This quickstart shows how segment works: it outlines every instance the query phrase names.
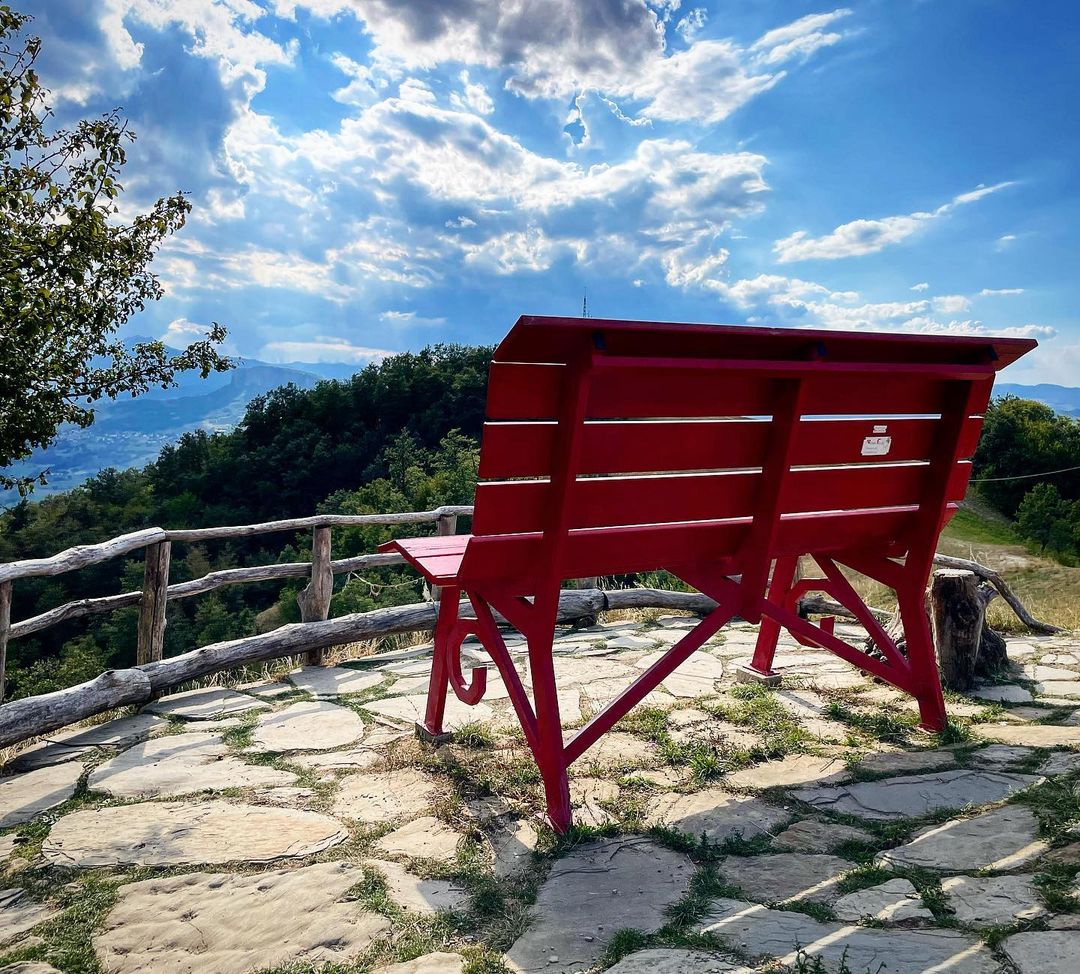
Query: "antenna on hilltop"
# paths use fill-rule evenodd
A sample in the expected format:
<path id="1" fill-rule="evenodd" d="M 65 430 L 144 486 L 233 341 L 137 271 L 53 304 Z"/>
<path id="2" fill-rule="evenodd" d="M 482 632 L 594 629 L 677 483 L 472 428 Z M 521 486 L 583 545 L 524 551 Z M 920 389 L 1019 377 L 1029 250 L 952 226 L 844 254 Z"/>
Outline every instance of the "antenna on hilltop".
<path id="1" fill-rule="evenodd" d="M 587 295 L 587 288 L 583 292 L 582 317 L 587 319 L 589 316 L 588 312 Z"/>

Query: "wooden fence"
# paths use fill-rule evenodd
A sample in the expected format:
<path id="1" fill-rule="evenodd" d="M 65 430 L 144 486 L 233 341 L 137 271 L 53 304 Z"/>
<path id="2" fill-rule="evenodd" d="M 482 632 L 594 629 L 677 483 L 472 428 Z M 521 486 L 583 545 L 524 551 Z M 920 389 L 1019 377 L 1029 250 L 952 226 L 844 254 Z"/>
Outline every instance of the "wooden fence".
<path id="1" fill-rule="evenodd" d="M 0 747 L 24 740 L 119 706 L 144 703 L 185 682 L 257 661 L 304 654 L 310 663 L 319 663 L 328 647 L 399 633 L 432 630 L 436 619 L 433 601 L 328 619 L 334 576 L 378 566 L 404 563 L 400 554 L 371 554 L 336 560 L 331 559 L 331 532 L 336 527 L 435 523 L 438 534 L 455 534 L 458 517 L 472 516 L 472 506 L 443 506 L 430 511 L 363 515 L 324 515 L 247 525 L 175 530 L 149 528 L 96 544 L 73 547 L 51 557 L 0 564 Z M 65 621 L 134 605 L 139 606 L 136 667 L 107 672 L 86 683 L 56 692 L 3 704 L 7 643 Z M 201 647 L 168 659 L 162 659 L 167 604 L 171 600 L 190 597 L 229 585 L 304 577 L 309 581 L 298 597 L 302 621 L 267 633 Z M 313 531 L 312 561 L 220 570 L 190 581 L 169 584 L 172 543 L 249 537 L 301 530 Z M 21 578 L 54 576 L 145 549 L 142 590 L 76 600 L 14 623 L 10 618 L 13 585 Z M 570 621 L 611 609 L 661 608 L 707 613 L 716 603 L 701 594 L 643 588 L 603 592 L 592 578 L 561 594 L 560 620 Z M 1057 632 L 1058 628 L 1033 618 L 998 574 L 974 563 L 938 555 L 936 564 L 971 570 L 997 589 L 1026 625 L 1036 632 Z M 804 611 L 850 616 L 845 608 L 825 598 L 808 596 L 801 601 Z"/>

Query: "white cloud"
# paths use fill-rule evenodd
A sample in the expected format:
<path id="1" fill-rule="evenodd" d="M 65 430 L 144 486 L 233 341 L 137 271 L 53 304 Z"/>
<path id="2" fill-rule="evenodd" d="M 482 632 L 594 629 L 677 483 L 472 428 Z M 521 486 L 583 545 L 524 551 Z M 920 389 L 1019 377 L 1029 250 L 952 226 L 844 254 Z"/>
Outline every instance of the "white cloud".
<path id="1" fill-rule="evenodd" d="M 379 314 L 380 320 L 395 326 L 437 326 L 445 324 L 447 319 L 443 317 L 430 317 L 420 316 L 414 311 L 387 310 Z"/>
<path id="2" fill-rule="evenodd" d="M 186 318 L 181 317 L 174 320 L 168 324 L 164 332 L 160 335 L 159 340 L 172 347 L 185 347 L 190 343 L 205 337 L 208 331 L 207 327 L 190 321 Z"/>
<path id="3" fill-rule="evenodd" d="M 297 254 L 252 245 L 224 250 L 209 249 L 192 238 L 176 237 L 167 243 L 155 263 L 167 292 L 173 294 L 206 291 L 224 291 L 249 287 L 280 289 L 321 296 L 331 301 L 343 301 L 356 295 L 357 289 L 335 277 L 334 259 L 316 261 Z"/>
<path id="4" fill-rule="evenodd" d="M 1015 234 L 1006 234 L 999 237 L 996 242 L 996 249 L 1000 251 L 1004 249 L 1016 241 L 1017 237 Z"/>
<path id="5" fill-rule="evenodd" d="M 123 69 L 132 69 L 140 63 L 144 46 L 134 42 L 126 23 L 133 21 L 159 31 L 178 27 L 191 37 L 190 53 L 216 61 L 223 83 L 242 82 L 249 94 L 261 90 L 265 82 L 264 66 L 292 63 L 296 50 L 296 44 L 282 45 L 254 28 L 254 24 L 266 16 L 266 11 L 252 0 L 227 0 L 219 3 L 211 0 L 109 0 L 100 22 L 114 60 Z"/>
<path id="6" fill-rule="evenodd" d="M 666 49 L 665 24 L 678 3 L 649 4 L 642 0 L 411 0 L 276 0 L 277 13 L 291 17 L 299 6 L 325 18 L 349 11 L 361 20 L 373 43 L 372 62 L 381 69 L 423 71 L 450 63 L 504 71 L 507 89 L 529 98 L 570 98 L 588 89 L 641 104 L 642 117 L 711 123 L 724 118 L 755 95 L 770 88 L 785 75 L 775 67 L 837 43 L 845 35 L 824 29 L 851 13 L 846 8 L 807 16 L 766 33 L 747 48 L 727 40 L 697 40 L 694 36 L 706 20 L 703 9 L 694 9 L 675 26 L 690 46 L 673 54 Z M 469 101 L 468 92 L 457 99 L 479 111 L 480 106 Z"/>
<path id="7" fill-rule="evenodd" d="M 353 344 L 346 338 L 332 336 L 317 336 L 311 341 L 277 341 L 266 343 L 259 352 L 259 357 L 270 362 L 350 362 L 357 363 L 376 362 L 396 352 L 391 350 L 358 346 Z"/>
<path id="8" fill-rule="evenodd" d="M 421 80 L 410 76 L 402 82 L 399 88 L 399 97 L 402 101 L 433 106 L 438 101 L 430 86 Z"/>
<path id="9" fill-rule="evenodd" d="M 1009 381 L 1036 383 L 1049 383 L 1072 387 L 1076 385 L 1076 378 L 1080 371 L 1080 344 L 1067 344 L 1061 345 L 1050 342 L 1038 347 L 1009 368 L 1007 375 Z M 1043 339 L 1048 336 L 1034 334 L 1028 337 Z"/>
<path id="10" fill-rule="evenodd" d="M 945 295 L 931 298 L 934 311 L 940 314 L 956 314 L 965 312 L 971 308 L 971 302 L 969 298 L 963 295 Z"/>
<path id="11" fill-rule="evenodd" d="M 676 24 L 676 31 L 684 40 L 688 42 L 692 41 L 695 36 L 704 26 L 706 22 L 708 14 L 705 8 L 695 8 L 690 12 Z"/>
<path id="12" fill-rule="evenodd" d="M 468 70 L 463 70 L 460 74 L 459 79 L 463 87 L 461 93 L 453 92 L 450 97 L 451 104 L 456 107 L 474 111 L 481 115 L 490 115 L 494 110 L 494 103 L 487 90 L 482 84 L 471 81 Z"/>
<path id="13" fill-rule="evenodd" d="M 979 293 L 979 297 L 996 296 L 1012 296 L 1024 293 L 1025 288 L 997 288 L 999 289 L 984 288 Z"/>
<path id="14" fill-rule="evenodd" d="M 775 64 L 797 56 L 806 57 L 822 47 L 830 46 L 841 40 L 843 35 L 836 32 L 824 32 L 824 28 L 851 14 L 850 9 L 838 9 L 831 12 L 807 15 L 785 26 L 769 31 L 753 44 L 750 48 L 764 64 Z"/>
<path id="15" fill-rule="evenodd" d="M 911 286 L 910 290 L 917 292 L 924 292 L 929 289 L 929 284 L 925 282 L 921 282 Z"/>
<path id="16" fill-rule="evenodd" d="M 534 226 L 522 231 L 513 231 L 492 237 L 480 244 L 462 243 L 461 247 L 466 265 L 500 275 L 545 271 L 561 256 L 582 256 L 582 242 L 555 241 L 546 236 L 540 228 Z"/>
<path id="17" fill-rule="evenodd" d="M 859 219 L 839 226 L 829 234 L 816 238 L 810 237 L 807 231 L 800 230 L 774 243 L 773 251 L 780 263 L 812 259 L 828 260 L 876 253 L 891 245 L 901 242 L 929 223 L 947 214 L 959 206 L 978 200 L 1012 185 L 1011 181 L 989 186 L 981 186 L 972 191 L 960 194 L 932 211 L 887 217 L 875 220 Z"/>
<path id="18" fill-rule="evenodd" d="M 348 84 L 331 92 L 333 98 L 342 104 L 364 106 L 370 104 L 380 96 L 380 92 L 388 86 L 390 80 L 369 66 L 360 63 L 338 52 L 331 57 L 331 63 L 350 79 Z"/>

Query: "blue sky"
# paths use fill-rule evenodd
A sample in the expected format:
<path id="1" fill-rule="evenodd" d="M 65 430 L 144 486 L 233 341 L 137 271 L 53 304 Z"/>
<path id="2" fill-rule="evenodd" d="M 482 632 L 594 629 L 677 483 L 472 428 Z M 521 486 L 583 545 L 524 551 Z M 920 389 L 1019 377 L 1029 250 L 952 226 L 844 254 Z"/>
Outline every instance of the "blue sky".
<path id="1" fill-rule="evenodd" d="M 1042 348 L 1008 371 L 1012 381 L 1080 384 L 1079 173 L 1080 5 L 1062 0 L 1033 5 L 1001 0 L 868 0 L 841 7 L 806 2 L 702 3 L 671 0 L 41 0 L 27 7 L 44 42 L 41 72 L 63 121 L 121 105 L 139 135 L 125 180 L 127 208 L 182 188 L 195 204 L 192 219 L 155 262 L 168 294 L 127 328 L 182 343 L 216 319 L 230 327 L 231 352 L 274 361 L 366 361 L 440 341 L 495 342 L 520 313 L 577 314 L 587 287 L 591 314 L 601 316 L 1037 337 Z"/>

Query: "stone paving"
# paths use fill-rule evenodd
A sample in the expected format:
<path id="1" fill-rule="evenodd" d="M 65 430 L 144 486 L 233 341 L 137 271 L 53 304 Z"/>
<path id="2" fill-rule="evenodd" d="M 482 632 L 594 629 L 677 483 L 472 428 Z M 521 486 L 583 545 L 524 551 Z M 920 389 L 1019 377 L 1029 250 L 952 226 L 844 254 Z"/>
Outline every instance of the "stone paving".
<path id="1" fill-rule="evenodd" d="M 780 689 L 735 684 L 735 671 L 752 653 L 755 629 L 739 623 L 722 631 L 570 770 L 576 829 L 559 838 L 541 820 L 542 790 L 500 679 L 490 670 L 488 696 L 474 709 L 451 698 L 447 723 L 460 733 L 446 745 L 420 743 L 410 725 L 424 710 L 431 646 L 404 646 L 334 666 L 283 670 L 272 680 L 176 693 L 135 714 L 57 733 L 17 754 L 0 775 L 0 974 L 283 974 L 297 971 L 342 974 L 474 974 L 608 971 L 612 974 L 765 974 L 787 969 L 828 974 L 1076 974 L 1080 940 L 1080 636 L 1010 640 L 1011 675 L 949 702 L 952 729 L 940 737 L 919 732 L 912 701 L 825 654 L 783 638 L 776 664 L 785 677 Z M 695 624 L 690 618 L 649 614 L 558 633 L 553 647 L 568 735 Z M 510 656 L 529 687 L 526 646 L 511 636 Z M 465 668 L 486 663 L 483 648 L 470 640 L 463 649 Z M 858 642 L 861 629 L 839 623 L 837 634 Z"/>

